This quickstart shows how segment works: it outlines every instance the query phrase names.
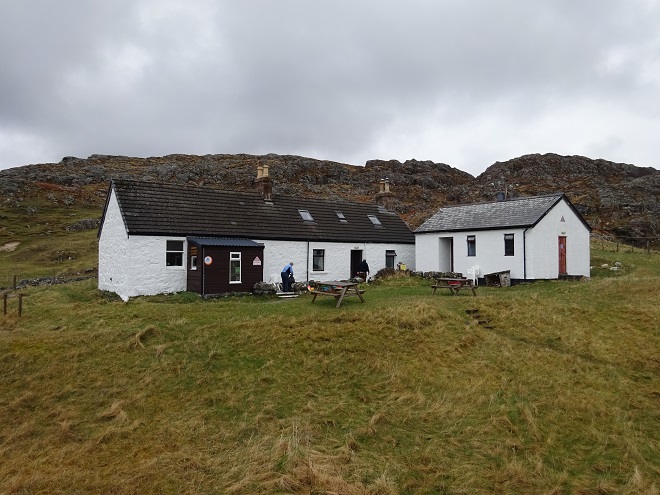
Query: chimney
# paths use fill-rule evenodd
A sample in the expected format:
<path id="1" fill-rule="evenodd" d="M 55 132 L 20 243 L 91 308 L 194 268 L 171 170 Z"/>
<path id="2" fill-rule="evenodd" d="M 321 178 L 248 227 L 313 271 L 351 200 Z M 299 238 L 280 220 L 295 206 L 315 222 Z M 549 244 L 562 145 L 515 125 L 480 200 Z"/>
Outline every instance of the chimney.
<path id="1" fill-rule="evenodd" d="M 394 195 L 390 192 L 390 183 L 388 178 L 380 179 L 380 188 L 379 192 L 376 196 L 376 203 L 380 206 L 384 208 L 389 211 L 393 210 Z"/>
<path id="2" fill-rule="evenodd" d="M 257 170 L 257 176 L 255 180 L 255 185 L 257 189 L 261 194 L 264 200 L 268 202 L 272 201 L 272 180 L 269 175 L 269 165 L 267 164 L 261 165 L 261 163 L 258 163 Z"/>

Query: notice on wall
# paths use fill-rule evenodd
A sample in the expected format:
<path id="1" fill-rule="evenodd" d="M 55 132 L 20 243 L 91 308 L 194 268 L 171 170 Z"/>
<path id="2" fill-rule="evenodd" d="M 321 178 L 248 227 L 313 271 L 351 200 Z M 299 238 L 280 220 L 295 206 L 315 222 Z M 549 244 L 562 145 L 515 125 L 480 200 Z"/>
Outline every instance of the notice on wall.
<path id="1" fill-rule="evenodd" d="M 204 261 L 205 265 L 209 266 L 210 265 L 213 263 L 213 260 L 211 256 L 206 256 L 204 259 Z"/>
<path id="2" fill-rule="evenodd" d="M 260 266 L 263 264 L 258 256 L 253 260 L 253 266 Z"/>

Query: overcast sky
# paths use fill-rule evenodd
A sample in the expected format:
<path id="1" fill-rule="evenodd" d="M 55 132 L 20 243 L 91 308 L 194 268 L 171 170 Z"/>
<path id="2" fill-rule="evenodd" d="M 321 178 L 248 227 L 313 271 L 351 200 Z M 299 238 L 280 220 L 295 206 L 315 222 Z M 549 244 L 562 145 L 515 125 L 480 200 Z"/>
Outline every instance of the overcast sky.
<path id="1" fill-rule="evenodd" d="M 369 159 L 430 160 L 448 164 L 477 176 L 493 163 L 530 153 L 574 154 L 660 168 L 660 0 L 398 0 L 63 0 L 0 0 L 0 169 L 33 163 L 58 162 L 65 156 L 86 157 L 93 153 L 147 157 L 176 153 L 195 154 L 222 153 L 293 154 L 360 165 Z"/>

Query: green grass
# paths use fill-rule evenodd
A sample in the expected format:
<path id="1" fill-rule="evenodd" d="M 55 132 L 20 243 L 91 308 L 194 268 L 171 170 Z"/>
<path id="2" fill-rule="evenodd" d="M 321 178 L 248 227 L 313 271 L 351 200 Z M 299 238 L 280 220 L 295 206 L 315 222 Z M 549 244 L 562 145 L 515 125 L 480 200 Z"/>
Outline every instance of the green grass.
<path id="1" fill-rule="evenodd" d="M 100 217 L 101 211 L 94 207 L 86 207 L 54 205 L 49 201 L 32 199 L 0 208 L 0 286 L 8 287 L 12 285 L 14 276 L 19 280 L 33 278 L 71 275 L 80 271 L 96 267 L 98 258 L 98 246 L 96 238 L 96 229 L 84 231 L 67 231 L 66 227 L 82 219 Z M 10 251 L 2 248 L 9 243 L 19 243 Z"/>
<path id="2" fill-rule="evenodd" d="M 334 299 L 311 301 L 309 295 L 290 300 L 250 297 L 205 301 L 189 293 L 132 299 L 128 304 L 96 289 L 93 281 L 27 290 L 23 318 L 16 315 L 17 299 L 9 298 L 9 315 L 0 318 L 0 460 L 0 493 L 158 493 L 529 494 L 650 494 L 660 490 L 660 335 L 659 328 L 660 255 L 619 252 L 604 249 L 592 254 L 604 263 L 622 262 L 622 271 L 597 273 L 589 282 L 539 282 L 501 289 L 481 287 L 477 296 L 440 294 L 431 297 L 430 282 L 402 276 L 366 288 L 365 305 L 352 298 L 336 310 Z"/>

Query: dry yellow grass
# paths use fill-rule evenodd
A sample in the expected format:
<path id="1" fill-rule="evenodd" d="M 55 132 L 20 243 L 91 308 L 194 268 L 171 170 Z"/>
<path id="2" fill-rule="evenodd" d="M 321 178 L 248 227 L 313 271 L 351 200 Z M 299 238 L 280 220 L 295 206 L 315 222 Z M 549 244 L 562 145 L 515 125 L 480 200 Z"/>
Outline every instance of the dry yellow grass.
<path id="1" fill-rule="evenodd" d="M 657 494 L 660 487 L 660 393 L 659 276 L 645 270 L 620 277 L 568 283 L 550 282 L 503 289 L 480 288 L 479 296 L 430 296 L 429 283 L 407 278 L 366 289 L 367 304 L 311 304 L 306 297 L 284 302 L 252 298 L 206 302 L 187 295 L 142 298 L 125 304 L 98 293 L 90 282 L 31 290 L 23 319 L 10 315 L 0 320 L 0 460 L 0 493 L 22 494 L 83 493 L 147 494 L 151 493 L 328 494 L 388 495 L 422 493 L 481 494 Z"/>

